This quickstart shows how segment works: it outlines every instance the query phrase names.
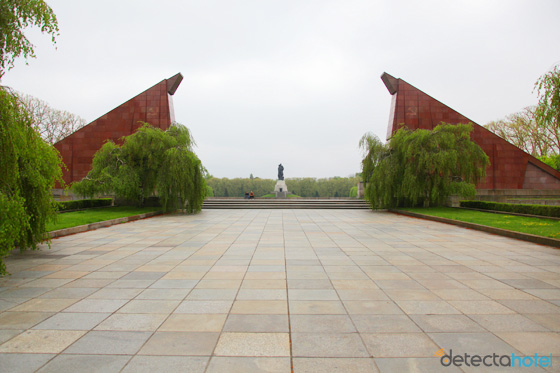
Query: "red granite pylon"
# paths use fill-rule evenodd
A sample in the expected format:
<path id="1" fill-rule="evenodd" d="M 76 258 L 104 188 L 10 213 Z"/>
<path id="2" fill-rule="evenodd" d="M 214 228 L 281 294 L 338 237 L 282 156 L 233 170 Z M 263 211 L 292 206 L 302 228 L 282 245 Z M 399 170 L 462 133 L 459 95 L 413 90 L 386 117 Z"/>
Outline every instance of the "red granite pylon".
<path id="1" fill-rule="evenodd" d="M 413 130 L 418 129 L 432 129 L 443 122 L 453 124 L 464 123 L 462 124 L 472 123 L 474 128 L 470 138 L 481 147 L 490 158 L 490 165 L 486 171 L 486 178 L 477 185 L 477 189 L 560 189 L 560 173 L 549 166 L 483 127 L 403 80 L 384 73 L 381 78 L 392 96 L 391 111 L 387 137 L 403 125 Z"/>
<path id="2" fill-rule="evenodd" d="M 102 116 L 53 145 L 60 153 L 65 164 L 68 169 L 64 171 L 63 177 L 66 184 L 81 180 L 90 170 L 93 156 L 108 139 L 118 143 L 123 136 L 127 136 L 133 133 L 140 127 L 143 121 L 164 130 L 168 129 L 174 121 L 174 115 L 172 101 L 172 97 L 184 77 L 179 73 L 168 79 L 165 79 Z"/>

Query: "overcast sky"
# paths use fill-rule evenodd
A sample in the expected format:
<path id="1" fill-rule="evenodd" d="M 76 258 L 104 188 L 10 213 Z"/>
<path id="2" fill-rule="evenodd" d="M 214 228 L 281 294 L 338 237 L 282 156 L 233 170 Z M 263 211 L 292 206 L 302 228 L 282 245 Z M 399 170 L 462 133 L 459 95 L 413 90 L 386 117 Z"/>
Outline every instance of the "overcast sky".
<path id="1" fill-rule="evenodd" d="M 360 171 L 361 154 L 357 144 L 364 133 L 371 131 L 385 141 L 391 98 L 380 78 L 383 71 L 401 78 L 478 123 L 485 124 L 536 103 L 537 97 L 532 91 L 535 81 L 560 61 L 560 0 L 432 0 L 388 1 L 358 0 L 206 0 L 190 1 L 98 0 L 94 1 L 48 0 L 58 18 L 60 29 L 56 50 L 48 37 L 31 28 L 27 34 L 36 47 L 36 59 L 16 61 L 16 66 L 3 77 L 2 84 L 47 101 L 53 107 L 73 112 L 90 122 L 160 81 L 181 72 L 185 78 L 173 97 L 176 120 L 190 128 L 198 145 L 196 152 L 209 172 L 216 177 L 249 177 L 276 178 L 278 164 L 283 163 L 286 177 L 317 177 L 348 176 Z"/>

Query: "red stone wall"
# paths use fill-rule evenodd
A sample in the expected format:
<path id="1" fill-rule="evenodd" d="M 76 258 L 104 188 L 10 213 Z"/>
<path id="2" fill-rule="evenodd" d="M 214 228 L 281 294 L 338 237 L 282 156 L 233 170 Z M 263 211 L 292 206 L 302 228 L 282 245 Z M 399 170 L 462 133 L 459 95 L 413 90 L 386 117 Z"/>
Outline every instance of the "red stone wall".
<path id="1" fill-rule="evenodd" d="M 542 170 L 537 166 L 533 165 L 532 163 L 528 163 L 525 175 L 523 189 L 543 189 L 542 186 L 545 185 L 551 186 L 551 189 L 560 189 L 560 180 L 547 173 Z"/>
<path id="2" fill-rule="evenodd" d="M 459 113 L 401 79 L 396 79 L 385 72 L 381 77 L 387 88 L 393 96 L 387 138 L 403 124 L 411 129 L 432 129 L 442 122 L 454 124 L 463 123 L 473 123 L 474 129 L 471 138 L 483 149 L 490 159 L 490 165 L 486 171 L 487 177 L 477 185 L 477 189 L 560 189 L 560 173 L 547 165 Z"/>
<path id="3" fill-rule="evenodd" d="M 76 181 L 80 181 L 90 170 L 93 156 L 108 139 L 120 143 L 120 139 L 133 133 L 145 122 L 164 130 L 168 129 L 174 120 L 174 116 L 171 97 L 175 92 L 182 79 L 182 74 L 177 74 L 171 78 L 165 79 L 75 132 L 54 145 L 61 155 L 64 162 L 68 169 L 64 173 L 63 177 L 66 184 Z"/>

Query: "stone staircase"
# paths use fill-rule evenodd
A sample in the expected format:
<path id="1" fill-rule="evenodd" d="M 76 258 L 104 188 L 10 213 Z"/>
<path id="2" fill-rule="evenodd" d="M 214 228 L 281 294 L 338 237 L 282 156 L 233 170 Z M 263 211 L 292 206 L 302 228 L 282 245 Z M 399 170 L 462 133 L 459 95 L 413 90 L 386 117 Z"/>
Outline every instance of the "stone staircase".
<path id="1" fill-rule="evenodd" d="M 367 201 L 359 199 L 306 199 L 302 198 L 294 199 L 258 199 L 210 198 L 204 201 L 202 209 L 362 209 L 366 210 L 370 208 Z"/>

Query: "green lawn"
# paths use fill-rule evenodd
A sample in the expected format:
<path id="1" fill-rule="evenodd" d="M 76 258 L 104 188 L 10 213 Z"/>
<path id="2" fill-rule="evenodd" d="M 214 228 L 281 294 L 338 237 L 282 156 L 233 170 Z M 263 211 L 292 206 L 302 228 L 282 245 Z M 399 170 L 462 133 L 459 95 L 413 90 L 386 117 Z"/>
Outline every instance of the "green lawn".
<path id="1" fill-rule="evenodd" d="M 267 194 L 260 197 L 258 198 L 274 198 L 277 196 L 274 194 Z M 288 193 L 287 198 L 300 198 L 302 197 L 293 194 L 289 194 Z"/>
<path id="2" fill-rule="evenodd" d="M 445 207 L 437 207 L 433 208 L 407 208 L 401 209 L 408 211 L 451 219 L 499 228 L 547 237 L 560 239 L 560 220 L 556 220 L 543 218 L 537 218 L 500 214 Z"/>
<path id="3" fill-rule="evenodd" d="M 113 207 L 90 209 L 72 212 L 62 213 L 58 213 L 57 223 L 49 223 L 47 226 L 47 231 L 51 231 L 83 225 L 108 220 L 136 215 L 149 212 L 161 210 L 160 208 L 154 207 L 140 208 L 123 206 L 121 207 Z"/>

